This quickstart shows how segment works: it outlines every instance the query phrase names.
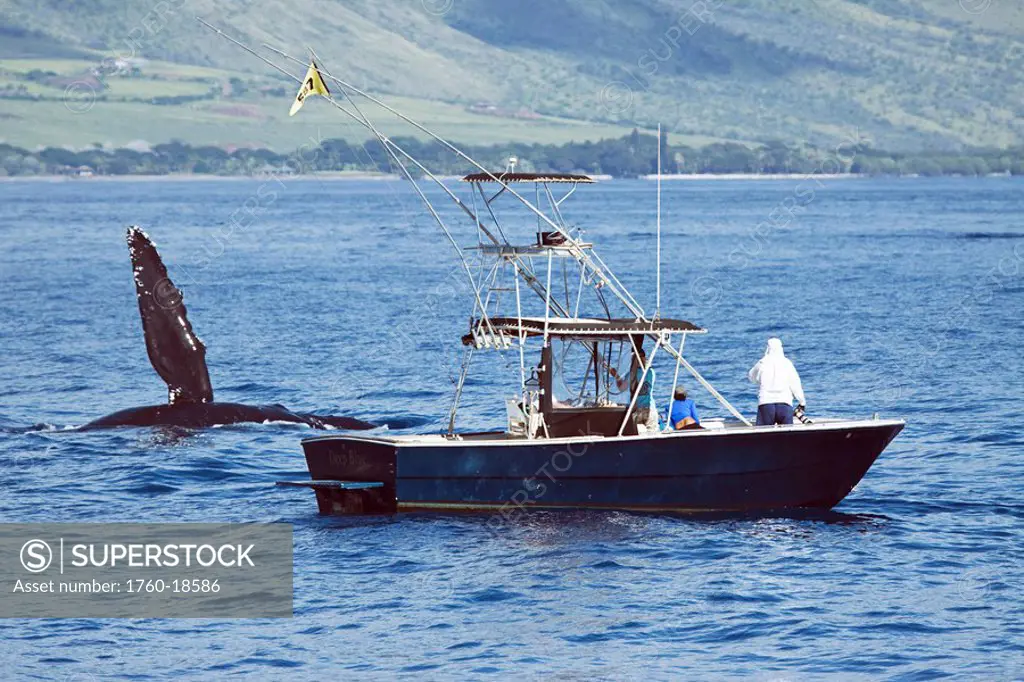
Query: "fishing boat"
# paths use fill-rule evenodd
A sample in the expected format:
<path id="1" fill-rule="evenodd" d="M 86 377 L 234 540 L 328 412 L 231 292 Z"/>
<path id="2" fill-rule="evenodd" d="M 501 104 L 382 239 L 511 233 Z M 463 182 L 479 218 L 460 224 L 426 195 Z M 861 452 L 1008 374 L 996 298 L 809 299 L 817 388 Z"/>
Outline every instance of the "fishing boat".
<path id="1" fill-rule="evenodd" d="M 686 339 L 708 332 L 690 321 L 660 316 L 660 181 L 658 189 L 657 303 L 649 314 L 606 264 L 579 226 L 565 220 L 564 203 L 592 178 L 583 174 L 519 172 L 514 158 L 504 170 L 488 169 L 446 140 L 374 96 L 327 71 L 315 56 L 304 79 L 231 37 L 227 38 L 301 84 L 300 98 L 314 92 L 371 133 L 420 198 L 452 247 L 470 286 L 472 310 L 466 332 L 452 342 L 462 344 L 463 357 L 445 430 L 433 434 L 341 433 L 311 437 L 301 441 L 311 479 L 279 484 L 314 489 L 321 514 L 383 514 L 425 510 L 496 511 L 504 514 L 529 509 L 584 508 L 668 512 L 744 512 L 807 508 L 830 509 L 845 498 L 904 426 L 903 420 L 819 418 L 781 426 L 754 426 L 686 359 Z M 649 429 L 637 419 L 645 374 L 663 357 L 675 369 L 670 391 L 654 386 L 654 404 L 668 405 L 685 370 L 729 415 L 701 421 L 700 428 L 678 430 Z M 515 356 L 515 395 L 494 397 L 495 413 L 505 412 L 505 428 L 489 432 L 465 432 L 458 429 L 459 404 L 475 357 L 488 352 Z M 422 132 L 465 162 L 471 171 L 455 190 L 380 130 L 362 110 L 368 103 Z M 467 217 L 461 231 L 435 206 L 420 183 L 431 183 Z M 306 62 L 264 45 L 281 58 L 305 67 Z M 332 83 L 333 94 L 315 85 L 317 79 Z"/>
<path id="2" fill-rule="evenodd" d="M 846 497 L 905 423 L 899 420 L 824 419 L 784 426 L 753 426 L 684 357 L 687 337 L 707 332 L 689 321 L 647 315 L 593 251 L 563 220 L 560 208 L 567 194 L 555 197 L 552 186 L 591 183 L 585 176 L 557 174 L 477 173 L 463 178 L 477 190 L 473 216 L 494 217 L 493 202 L 517 184 L 532 183 L 553 209 L 547 214 L 557 229 L 538 232 L 533 243 L 513 245 L 501 236 L 512 231 L 479 221 L 480 245 L 468 247 L 492 262 L 475 283 L 475 308 L 468 332 L 460 338 L 465 354 L 445 433 L 422 435 L 324 435 L 301 441 L 312 480 L 287 483 L 314 489 L 321 514 L 384 513 L 432 510 L 491 510 L 507 515 L 524 509 L 587 508 L 668 512 L 742 512 L 805 508 L 830 509 Z M 646 370 L 666 354 L 676 367 L 672 385 L 662 396 L 667 405 L 684 369 L 729 412 L 732 418 L 704 419 L 700 429 L 642 432 L 634 417 L 640 389 L 636 381 L 619 391 L 620 377 Z M 511 352 L 518 356 L 519 394 L 506 400 L 507 427 L 502 431 L 466 433 L 456 429 L 459 401 L 474 356 L 483 352 Z M 557 291 L 553 281 L 564 282 L 566 265 L 578 270 L 569 291 Z M 598 299 L 603 316 L 583 315 L 587 293 Z M 612 316 L 614 303 L 630 312 L 624 316 Z M 497 185 L 492 195 L 482 188 Z M 504 315 L 502 302 L 513 310 Z"/>
<path id="3" fill-rule="evenodd" d="M 445 433 L 421 435 L 323 435 L 301 441 L 312 480 L 288 483 L 314 489 L 322 514 L 381 513 L 433 510 L 490 510 L 505 514 L 531 508 L 590 508 L 669 512 L 742 512 L 796 508 L 830 509 L 846 497 L 905 424 L 899 420 L 824 419 L 784 426 L 754 426 L 691 365 L 684 353 L 688 336 L 705 334 L 707 330 L 686 320 L 649 316 L 563 214 L 564 201 L 581 185 L 593 183 L 586 175 L 482 171 L 462 178 L 471 189 L 472 202 L 462 201 L 476 227 L 476 242 L 458 249 L 471 275 L 474 309 L 467 332 L 458 340 L 465 350 Z M 643 431 L 634 417 L 641 387 L 620 377 L 640 376 L 666 355 L 674 365 L 674 377 L 663 404 L 670 402 L 684 370 L 730 413 L 730 418 L 705 419 L 701 429 Z M 461 432 L 456 428 L 460 399 L 475 355 L 489 351 L 517 356 L 519 393 L 505 400 L 506 429 L 492 432 Z M 541 223 L 528 244 L 508 241 L 514 229 L 498 219 L 494 204 L 503 198 L 523 208 Z M 528 202 L 516 188 L 527 184 L 540 202 Z"/>

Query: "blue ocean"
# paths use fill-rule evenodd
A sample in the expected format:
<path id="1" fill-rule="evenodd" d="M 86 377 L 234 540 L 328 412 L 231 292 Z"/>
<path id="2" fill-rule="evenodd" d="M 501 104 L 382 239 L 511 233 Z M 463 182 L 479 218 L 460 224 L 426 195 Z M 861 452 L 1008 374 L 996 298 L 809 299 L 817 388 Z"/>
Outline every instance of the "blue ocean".
<path id="1" fill-rule="evenodd" d="M 1021 426 L 1024 371 L 1024 183 L 1018 178 L 744 180 L 666 182 L 663 199 L 663 315 L 691 320 L 711 331 L 687 342 L 687 357 L 746 415 L 756 412 L 756 393 L 745 377 L 770 336 L 780 336 L 803 378 L 810 416 L 905 417 L 908 426 L 833 514 L 714 518 L 585 511 L 522 513 L 495 533 L 487 515 L 410 515 L 364 518 L 318 517 L 312 492 L 277 488 L 273 482 L 308 477 L 298 441 L 315 432 L 292 424 L 250 424 L 196 431 L 138 428 L 80 432 L 72 428 L 119 409 L 165 402 L 167 389 L 147 361 L 124 234 L 127 225 L 140 224 L 155 240 L 203 341 L 217 399 L 356 417 L 417 433 L 444 429 L 472 303 L 456 256 L 408 186 L 396 181 L 283 180 L 0 182 L 0 521 L 284 522 L 294 525 L 294 618 L 279 620 L 1 620 L 3 679 L 80 681 L 190 679 L 481 679 L 500 676 L 532 679 L 1017 680 L 1024 678 L 1024 441 Z M 632 292 L 652 310 L 655 296 L 655 192 L 650 181 L 611 181 L 580 189 L 562 208 Z M 515 390 L 517 356 L 482 356 L 463 400 L 459 429 L 503 428 L 505 396 Z M 703 416 L 726 415 L 697 385 L 690 387 Z"/>

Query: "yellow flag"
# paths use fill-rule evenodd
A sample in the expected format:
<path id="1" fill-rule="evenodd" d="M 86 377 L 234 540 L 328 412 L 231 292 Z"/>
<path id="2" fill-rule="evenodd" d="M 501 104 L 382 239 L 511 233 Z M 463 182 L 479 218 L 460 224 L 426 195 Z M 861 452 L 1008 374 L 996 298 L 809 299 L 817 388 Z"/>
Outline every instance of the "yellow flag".
<path id="1" fill-rule="evenodd" d="M 290 110 L 289 115 L 294 116 L 301 108 L 306 98 L 311 95 L 329 96 L 330 94 L 315 63 L 312 60 L 309 68 L 294 102 Z"/>

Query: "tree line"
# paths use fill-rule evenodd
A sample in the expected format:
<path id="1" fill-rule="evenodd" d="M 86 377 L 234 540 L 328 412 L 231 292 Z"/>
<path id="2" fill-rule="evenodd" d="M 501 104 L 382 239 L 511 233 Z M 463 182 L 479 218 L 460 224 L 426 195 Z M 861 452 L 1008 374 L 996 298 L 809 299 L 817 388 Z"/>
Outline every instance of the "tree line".
<path id="1" fill-rule="evenodd" d="M 57 147 L 31 151 L 0 143 L 0 176 L 58 175 L 62 174 L 129 175 L 207 174 L 212 175 L 257 175 L 266 173 L 365 172 L 396 172 L 384 147 L 375 140 L 356 145 L 343 139 L 326 139 L 315 147 L 308 145 L 288 154 L 266 149 L 238 148 L 230 151 L 216 146 L 195 146 L 176 141 L 145 148 L 106 149 L 99 145 L 81 151 Z M 1024 175 L 1024 147 L 1001 149 L 974 149 L 956 152 L 893 153 L 875 149 L 865 144 L 834 150 L 775 142 L 754 146 L 725 142 L 696 147 L 669 144 L 662 138 L 663 173 L 710 174 L 847 173 L 873 175 L 978 175 L 1001 174 Z M 518 159 L 517 171 L 575 172 L 633 178 L 657 172 L 658 138 L 635 130 L 622 138 L 560 144 L 516 143 L 463 147 L 464 151 L 490 169 L 502 170 L 513 155 Z M 474 170 L 440 143 L 412 138 L 394 138 L 396 142 L 435 174 L 456 175 Z"/>

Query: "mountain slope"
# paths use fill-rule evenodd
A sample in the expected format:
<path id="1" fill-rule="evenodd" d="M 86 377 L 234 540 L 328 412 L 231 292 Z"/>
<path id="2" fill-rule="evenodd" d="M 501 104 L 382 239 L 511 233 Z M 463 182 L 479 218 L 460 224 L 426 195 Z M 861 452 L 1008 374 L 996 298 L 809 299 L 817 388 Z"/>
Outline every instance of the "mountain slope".
<path id="1" fill-rule="evenodd" d="M 471 0 L 163 0 L 152 7 L 120 0 L 0 0 L 0 24 L 6 31 L 37 31 L 65 49 L 98 49 L 97 58 L 113 53 L 259 73 L 269 83 L 275 77 L 257 61 L 201 27 L 192 16 L 202 16 L 254 46 L 267 41 L 300 56 L 312 45 L 331 70 L 377 92 L 460 104 L 487 102 L 504 109 L 628 126 L 661 123 L 674 132 L 708 137 L 832 144 L 855 134 L 892 149 L 955 148 L 966 145 L 1007 146 L 1024 142 L 1024 49 L 1024 10 L 1007 0 L 706 0 L 522 0 L 516 3 Z"/>

